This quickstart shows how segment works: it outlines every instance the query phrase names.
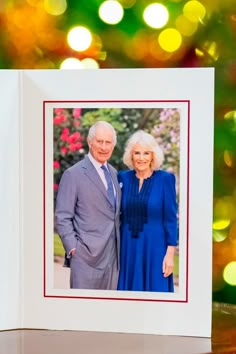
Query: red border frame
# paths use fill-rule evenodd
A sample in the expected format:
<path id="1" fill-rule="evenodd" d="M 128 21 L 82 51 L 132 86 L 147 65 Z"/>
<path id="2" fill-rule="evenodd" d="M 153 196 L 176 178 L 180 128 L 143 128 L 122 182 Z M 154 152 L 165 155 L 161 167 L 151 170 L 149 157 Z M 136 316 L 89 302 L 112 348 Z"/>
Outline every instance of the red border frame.
<path id="1" fill-rule="evenodd" d="M 188 295 L 189 259 L 189 190 L 190 184 L 189 180 L 190 164 L 189 158 L 190 152 L 190 100 L 77 100 L 66 100 L 68 101 L 60 100 L 44 100 L 43 103 L 43 296 L 46 298 L 58 298 L 81 299 L 105 300 L 128 301 L 157 302 L 167 302 L 188 303 Z M 159 103 L 157 102 L 166 103 L 179 102 L 187 104 L 188 110 L 187 146 L 187 201 L 186 230 L 187 235 L 186 236 L 186 287 L 185 300 L 144 299 L 134 298 L 117 298 L 90 296 L 71 296 L 47 295 L 46 292 L 46 186 L 46 168 L 45 164 L 46 160 L 45 153 L 45 145 L 46 141 L 45 134 L 45 108 L 47 103 L 114 103 L 153 103 Z"/>

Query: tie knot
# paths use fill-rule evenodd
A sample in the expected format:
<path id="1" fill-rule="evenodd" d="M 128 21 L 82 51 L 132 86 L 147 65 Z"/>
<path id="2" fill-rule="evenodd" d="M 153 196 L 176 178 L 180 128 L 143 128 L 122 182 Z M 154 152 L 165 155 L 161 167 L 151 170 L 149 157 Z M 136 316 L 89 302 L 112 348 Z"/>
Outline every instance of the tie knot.
<path id="1" fill-rule="evenodd" d="M 104 171 L 108 172 L 108 170 L 106 166 L 104 165 L 101 166 L 101 167 L 103 170 Z"/>

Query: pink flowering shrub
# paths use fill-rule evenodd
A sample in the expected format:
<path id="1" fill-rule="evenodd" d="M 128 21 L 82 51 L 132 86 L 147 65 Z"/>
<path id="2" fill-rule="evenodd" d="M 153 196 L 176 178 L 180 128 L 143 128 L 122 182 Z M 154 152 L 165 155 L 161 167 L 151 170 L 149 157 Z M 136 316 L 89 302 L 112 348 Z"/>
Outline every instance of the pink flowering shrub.
<path id="1" fill-rule="evenodd" d="M 54 111 L 54 117 L 53 121 L 54 125 L 54 160 L 53 164 L 54 172 L 54 191 L 57 191 L 58 186 L 61 176 L 65 169 L 66 169 L 75 163 L 83 157 L 84 153 L 83 145 L 84 139 L 81 133 L 80 125 L 81 113 L 81 109 L 77 108 L 73 109 L 55 108 Z"/>
<path id="2" fill-rule="evenodd" d="M 179 171 L 179 159 L 180 137 L 180 113 L 178 109 L 172 108 L 165 108 L 160 111 L 159 119 L 158 120 L 151 130 L 152 135 L 153 135 L 163 151 L 164 155 L 164 160 L 162 168 L 172 172 L 178 177 Z"/>

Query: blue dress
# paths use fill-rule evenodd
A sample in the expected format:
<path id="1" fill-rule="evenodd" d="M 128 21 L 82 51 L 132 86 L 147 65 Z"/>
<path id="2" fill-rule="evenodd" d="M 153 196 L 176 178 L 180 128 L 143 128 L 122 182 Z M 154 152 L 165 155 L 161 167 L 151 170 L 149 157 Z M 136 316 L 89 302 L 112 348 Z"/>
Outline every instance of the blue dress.
<path id="1" fill-rule="evenodd" d="M 163 259 L 166 253 L 167 246 L 177 246 L 177 209 L 175 185 L 175 176 L 171 173 L 162 170 L 154 171 L 150 178 L 144 179 L 141 190 L 139 192 L 139 181 L 134 170 L 125 171 L 119 172 L 118 177 L 122 192 L 121 211 L 121 247 L 120 270 L 118 285 L 118 290 L 139 291 L 174 292 L 173 274 L 166 278 L 162 274 L 162 265 Z"/>

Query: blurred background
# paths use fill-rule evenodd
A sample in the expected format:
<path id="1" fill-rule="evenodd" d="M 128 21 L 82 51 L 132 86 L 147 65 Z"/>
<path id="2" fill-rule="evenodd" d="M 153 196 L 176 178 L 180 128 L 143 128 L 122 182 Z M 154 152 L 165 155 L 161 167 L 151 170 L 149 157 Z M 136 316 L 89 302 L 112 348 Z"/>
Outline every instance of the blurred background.
<path id="1" fill-rule="evenodd" d="M 213 244 L 213 301 L 236 304 L 236 0 L 168 0 L 159 1 L 133 0 L 106 1 L 93 0 L 0 0 L 0 69 L 72 69 L 135 68 L 200 67 L 215 67 L 215 125 L 214 148 L 214 190 L 212 236 Z M 201 232 L 201 220 L 199 220 L 199 232 Z M 55 164 L 54 168 L 58 170 L 59 166 Z"/>

